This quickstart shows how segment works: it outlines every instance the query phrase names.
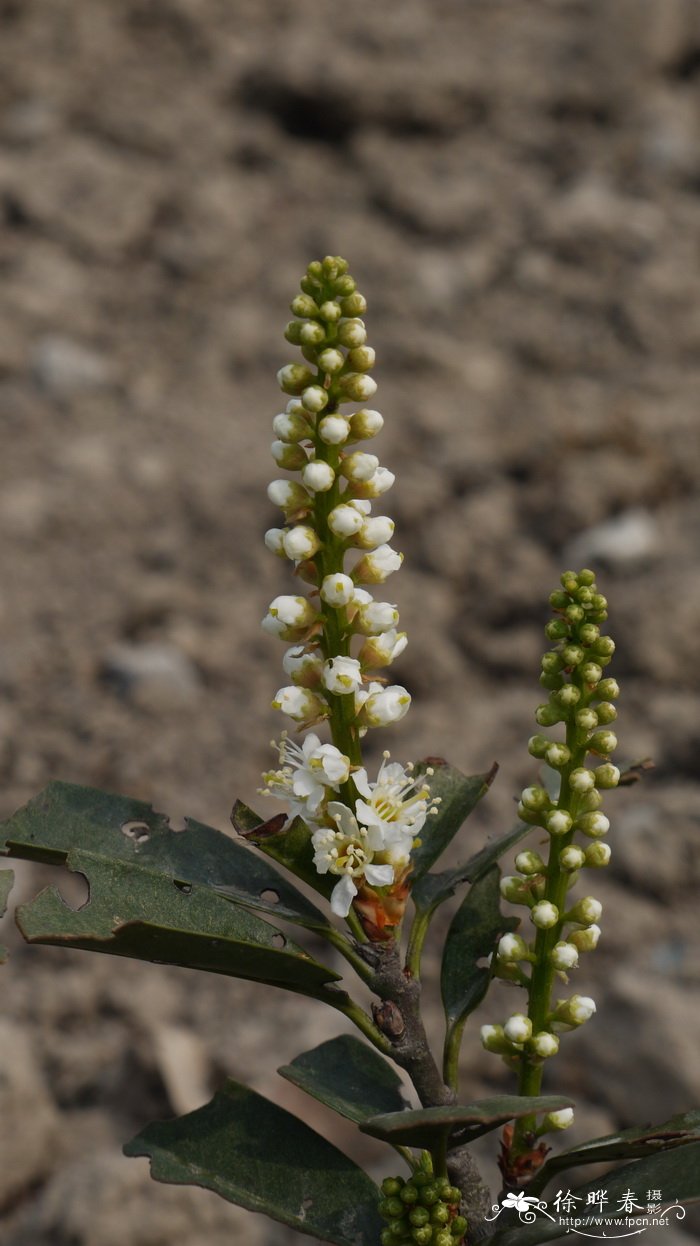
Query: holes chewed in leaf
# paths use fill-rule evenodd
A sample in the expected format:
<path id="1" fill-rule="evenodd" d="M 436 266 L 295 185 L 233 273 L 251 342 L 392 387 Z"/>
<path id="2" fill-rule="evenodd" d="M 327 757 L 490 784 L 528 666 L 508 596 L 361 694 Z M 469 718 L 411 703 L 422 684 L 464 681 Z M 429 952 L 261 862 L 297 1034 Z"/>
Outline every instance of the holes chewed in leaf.
<path id="1" fill-rule="evenodd" d="M 287 942 L 286 937 L 282 934 L 278 932 L 273 936 L 272 941 L 273 946 L 281 949 L 285 947 Z"/>
<path id="2" fill-rule="evenodd" d="M 186 895 L 190 895 L 192 892 L 192 885 L 189 883 L 183 882 L 174 878 L 174 884 L 177 889 L 181 892 Z"/>
<path id="3" fill-rule="evenodd" d="M 273 904 L 278 904 L 280 900 L 279 894 L 275 891 L 271 889 L 263 889 L 260 894 L 260 899 L 266 903 Z"/>
<path id="4" fill-rule="evenodd" d="M 128 821 L 123 823 L 120 829 L 125 836 L 133 840 L 137 845 L 146 842 L 150 835 L 150 829 L 145 822 L 135 821 Z"/>

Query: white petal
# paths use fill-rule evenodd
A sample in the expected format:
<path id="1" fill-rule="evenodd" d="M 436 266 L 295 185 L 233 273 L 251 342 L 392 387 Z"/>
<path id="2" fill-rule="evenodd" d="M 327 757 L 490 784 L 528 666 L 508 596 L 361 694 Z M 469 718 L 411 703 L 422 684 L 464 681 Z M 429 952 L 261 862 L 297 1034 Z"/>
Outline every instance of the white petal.
<path id="1" fill-rule="evenodd" d="M 341 917 L 347 917 L 354 897 L 357 893 L 357 888 L 352 877 L 346 874 L 340 880 L 332 892 L 330 900 L 330 904 L 332 912 Z"/>
<path id="2" fill-rule="evenodd" d="M 361 795 L 369 800 L 372 794 L 372 790 L 368 780 L 367 772 L 363 767 L 352 773 L 352 778 L 356 788 Z"/>
<path id="3" fill-rule="evenodd" d="M 365 876 L 370 885 L 377 886 L 382 886 L 390 884 L 394 881 L 394 871 L 392 865 L 368 865 L 365 869 Z"/>
<path id="4" fill-rule="evenodd" d="M 328 804 L 328 811 L 333 821 L 337 820 L 337 824 L 342 833 L 346 836 L 354 839 L 359 837 L 359 829 L 356 818 L 350 809 L 345 805 L 340 802 L 333 801 Z"/>

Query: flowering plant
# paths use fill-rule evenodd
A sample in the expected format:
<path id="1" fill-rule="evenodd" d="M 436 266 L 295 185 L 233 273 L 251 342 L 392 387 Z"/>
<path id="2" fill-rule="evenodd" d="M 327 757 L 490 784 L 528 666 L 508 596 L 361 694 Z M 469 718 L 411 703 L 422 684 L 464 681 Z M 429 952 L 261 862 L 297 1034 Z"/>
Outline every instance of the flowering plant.
<path id="1" fill-rule="evenodd" d="M 392 547 L 394 522 L 372 508 L 392 486 L 395 476 L 362 446 L 382 430 L 382 415 L 365 405 L 377 391 L 363 317 L 366 307 L 344 260 L 332 256 L 308 265 L 285 336 L 303 355 L 277 374 L 287 408 L 273 419 L 272 456 L 286 476 L 272 481 L 267 494 L 284 519 L 264 535 L 267 549 L 292 566 L 299 591 L 274 597 L 262 625 L 287 645 L 282 664 L 288 682 L 277 691 L 272 705 L 292 721 L 298 741 L 283 731 L 261 791 L 285 807 L 265 819 L 239 801 L 232 812 L 236 839 L 191 820 L 179 834 L 143 803 L 64 783 L 54 783 L 0 827 L 0 852 L 64 865 L 89 879 L 89 902 L 73 913 L 51 887 L 17 912 L 25 939 L 193 967 L 288 989 L 334 1008 L 362 1033 L 363 1041 L 347 1033 L 295 1058 L 280 1074 L 394 1149 L 405 1165 L 405 1175 L 385 1177 L 379 1190 L 370 1176 L 301 1120 L 231 1079 L 210 1103 L 177 1120 L 150 1125 L 125 1148 L 128 1155 L 148 1155 L 158 1180 L 204 1185 L 230 1200 L 338 1246 L 449 1246 L 488 1240 L 495 1246 L 522 1246 L 562 1236 L 552 1217 L 533 1224 L 540 1196 L 560 1172 L 592 1162 L 624 1163 L 607 1174 L 613 1192 L 638 1175 L 646 1185 L 670 1184 L 680 1205 L 700 1197 L 700 1114 L 690 1112 L 662 1124 L 595 1140 L 551 1156 L 545 1139 L 573 1123 L 571 1099 L 541 1093 L 544 1070 L 565 1035 L 593 1018 L 594 1000 L 567 987 L 581 956 L 597 947 L 602 904 L 578 883 L 610 861 L 603 796 L 622 781 L 614 754 L 617 682 L 605 673 L 616 646 L 604 630 L 608 607 L 591 570 L 566 571 L 553 594 L 540 680 L 549 697 L 534 713 L 540 732 L 531 737 L 528 750 L 542 771 L 520 795 L 518 825 L 456 867 L 432 869 L 494 780 L 495 771 L 467 777 L 443 761 L 399 764 L 386 751 L 376 771 L 364 756 L 367 732 L 399 723 L 410 707 L 410 693 L 383 673 L 408 644 L 394 603 L 376 599 L 403 559 Z M 497 979 L 523 992 L 521 1006 L 481 1028 L 481 1043 L 517 1076 L 516 1092 L 474 1101 L 460 1092 L 460 1051 L 466 1022 Z M 445 1015 L 444 1049 L 439 1059 L 428 1044 L 421 1011 L 421 964 L 424 942 L 438 907 L 463 892 L 445 939 L 440 982 Z M 472 1149 L 474 1140 L 499 1128 L 503 1197 L 497 1218 Z M 315 934 L 375 998 L 369 1012 L 334 965 L 325 965 L 276 925 L 280 921 Z M 535 828 L 539 847 L 518 850 L 514 873 L 501 877 L 498 861 Z M 2 872 L 0 900 L 8 897 L 10 873 Z M 589 1189 L 585 1183 L 570 1198 L 582 1203 Z"/>

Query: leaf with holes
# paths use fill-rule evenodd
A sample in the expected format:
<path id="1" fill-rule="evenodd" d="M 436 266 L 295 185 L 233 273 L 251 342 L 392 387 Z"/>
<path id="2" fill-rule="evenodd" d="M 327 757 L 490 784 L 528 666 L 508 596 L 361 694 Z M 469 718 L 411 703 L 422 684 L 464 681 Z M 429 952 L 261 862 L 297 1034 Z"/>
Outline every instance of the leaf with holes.
<path id="1" fill-rule="evenodd" d="M 342 1246 L 376 1246 L 382 1226 L 377 1211 L 379 1191 L 369 1176 L 334 1146 L 292 1114 L 244 1086 L 230 1079 L 209 1104 L 187 1115 L 171 1121 L 149 1125 L 123 1149 L 128 1156 L 149 1156 L 152 1176 L 160 1182 L 198 1185 L 244 1208 L 263 1213 L 301 1233 Z"/>
<path id="2" fill-rule="evenodd" d="M 320 875 L 314 866 L 313 859 L 312 831 L 300 817 L 294 818 L 289 825 L 279 824 L 277 819 L 265 822 L 258 818 L 250 808 L 239 801 L 234 806 L 231 817 L 234 828 L 248 841 L 325 897 L 329 897 L 337 881 L 337 877 L 330 875 Z"/>
<path id="3" fill-rule="evenodd" d="M 700 1141 L 648 1157 L 616 1169 L 572 1191 L 577 1203 L 566 1215 L 567 1227 L 545 1218 L 526 1225 L 521 1223 L 496 1228 L 494 1233 L 486 1239 L 490 1246 L 537 1246 L 541 1243 L 560 1240 L 567 1233 L 582 1233 L 591 1209 L 586 1200 L 604 1185 L 608 1200 L 603 1214 L 613 1222 L 608 1237 L 625 1236 L 614 1229 L 625 1227 L 625 1219 L 630 1215 L 623 1206 L 626 1195 L 633 1191 L 635 1202 L 639 1205 L 638 1194 L 644 1197 L 646 1190 L 661 1190 L 664 1209 L 670 1209 L 669 1219 L 674 1219 L 673 1206 L 681 1207 L 675 1218 L 683 1219 L 683 1207 L 700 1201 Z M 632 1216 L 642 1216 L 642 1211 L 632 1211 Z"/>
<path id="4" fill-rule="evenodd" d="M 277 1069 L 282 1076 L 341 1115 L 355 1122 L 363 1121 L 381 1114 L 403 1111 L 407 1106 L 402 1093 L 402 1082 L 395 1070 L 380 1054 L 353 1036 L 342 1035 L 296 1057 L 291 1064 Z"/>
<path id="5" fill-rule="evenodd" d="M 0 919 L 6 914 L 8 900 L 14 881 L 14 873 L 10 870 L 0 870 Z M 7 958 L 7 949 L 0 943 L 0 964 L 4 963 Z"/>
<path id="6" fill-rule="evenodd" d="M 328 984 L 338 980 L 338 974 L 322 965 L 268 923 L 241 906 L 232 904 L 208 887 L 176 881 L 138 863 L 111 860 L 77 848 L 67 854 L 67 867 L 86 876 L 90 898 L 77 912 L 69 909 L 54 886 L 43 890 L 35 900 L 18 908 L 17 919 L 21 932 L 30 943 L 67 946 L 194 968 L 274 985 L 335 1003 L 343 993 L 329 991 Z"/>
<path id="7" fill-rule="evenodd" d="M 76 785 L 55 781 L 0 827 L 0 853 L 56 864 L 64 864 L 70 849 L 82 848 L 109 861 L 134 862 L 182 882 L 208 886 L 226 895 L 230 899 L 306 927 L 321 930 L 329 928 L 327 918 L 262 856 L 228 835 L 188 818 L 185 831 L 174 832 L 168 825 L 168 819 L 144 802 Z"/>
<path id="8" fill-rule="evenodd" d="M 502 1095 L 480 1100 L 468 1105 L 456 1105 L 412 1110 L 380 1116 L 361 1123 L 359 1127 L 361 1131 L 394 1145 L 400 1144 L 433 1150 L 442 1139 L 451 1141 L 452 1145 L 462 1145 L 512 1120 L 536 1113 L 553 1111 L 572 1106 L 571 1099 L 560 1096 L 527 1097 Z"/>
<path id="9" fill-rule="evenodd" d="M 500 907 L 501 900 L 499 888 L 500 870 L 494 865 L 483 877 L 473 884 L 455 915 L 449 928 L 444 947 L 441 974 L 441 993 L 447 1021 L 446 1045 L 450 1044 L 454 1035 L 461 1030 L 467 1017 L 478 1005 L 487 993 L 492 977 L 491 967 L 478 964 L 480 960 L 491 957 L 501 935 L 517 927 L 519 919 L 502 915 Z"/>
<path id="10" fill-rule="evenodd" d="M 423 876 L 445 850 L 480 800 L 487 792 L 497 772 L 496 764 L 488 773 L 474 776 L 467 776 L 443 761 L 421 762 L 415 768 L 416 775 L 425 774 L 430 767 L 434 772 L 427 781 L 432 796 L 440 799 L 437 815 L 430 815 L 420 835 L 421 843 L 412 854 L 414 883 Z"/>
<path id="11" fill-rule="evenodd" d="M 583 1165 L 641 1158 L 655 1153 L 685 1145 L 700 1140 L 700 1110 L 692 1110 L 675 1116 L 659 1125 L 636 1126 L 580 1144 L 572 1149 L 552 1156 L 537 1173 L 528 1186 L 528 1190 L 537 1193 L 544 1189 L 549 1180 L 561 1171 Z"/>

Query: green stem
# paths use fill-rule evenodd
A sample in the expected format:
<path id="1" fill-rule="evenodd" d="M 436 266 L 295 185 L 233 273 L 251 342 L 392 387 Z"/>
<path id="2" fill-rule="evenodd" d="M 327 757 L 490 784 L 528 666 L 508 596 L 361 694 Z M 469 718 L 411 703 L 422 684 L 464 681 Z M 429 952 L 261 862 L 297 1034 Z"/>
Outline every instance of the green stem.
<path id="1" fill-rule="evenodd" d="M 466 1020 L 466 1015 L 459 1023 L 447 1029 L 445 1040 L 443 1059 L 443 1076 L 446 1084 L 458 1095 L 459 1083 L 459 1060 L 462 1036 Z"/>
<path id="2" fill-rule="evenodd" d="M 420 979 L 421 960 L 423 945 L 428 931 L 431 915 L 429 911 L 416 913 L 410 931 L 406 955 L 406 970 L 412 978 Z"/>
<path id="3" fill-rule="evenodd" d="M 535 959 L 529 984 L 529 1001 L 528 1012 L 534 1034 L 546 1029 L 551 1009 L 551 993 L 557 971 L 551 960 L 551 951 L 562 936 L 564 922 L 562 917 L 552 929 L 538 929 L 535 944 Z M 571 759 L 561 773 L 561 781 L 557 808 L 569 811 L 575 819 L 577 799 L 570 786 L 570 775 L 573 770 L 583 765 L 587 750 L 586 745 L 581 743 L 575 721 L 575 711 L 585 707 L 589 699 L 582 687 L 583 694 L 575 707 L 567 714 L 566 743 L 571 752 Z M 565 912 L 569 879 L 569 873 L 561 867 L 559 858 L 562 850 L 571 844 L 575 834 L 574 827 L 564 836 L 551 836 L 546 873 L 545 899 L 555 905 L 560 915 Z M 524 1053 L 520 1059 L 519 1094 L 523 1096 L 536 1096 L 540 1094 L 543 1076 L 543 1063 Z M 513 1151 L 516 1155 L 529 1150 L 527 1135 L 532 1135 L 537 1127 L 535 1114 L 517 1121 L 514 1132 Z"/>
<path id="4" fill-rule="evenodd" d="M 373 971 L 367 963 L 357 952 L 353 946 L 340 931 L 333 927 L 329 927 L 328 929 L 320 932 L 326 940 L 330 944 L 337 950 L 354 969 L 360 978 L 369 985 L 373 978 Z M 362 935 L 364 941 L 366 937 L 361 930 L 361 925 L 353 913 Z M 350 925 L 350 913 L 347 919 Z"/>

